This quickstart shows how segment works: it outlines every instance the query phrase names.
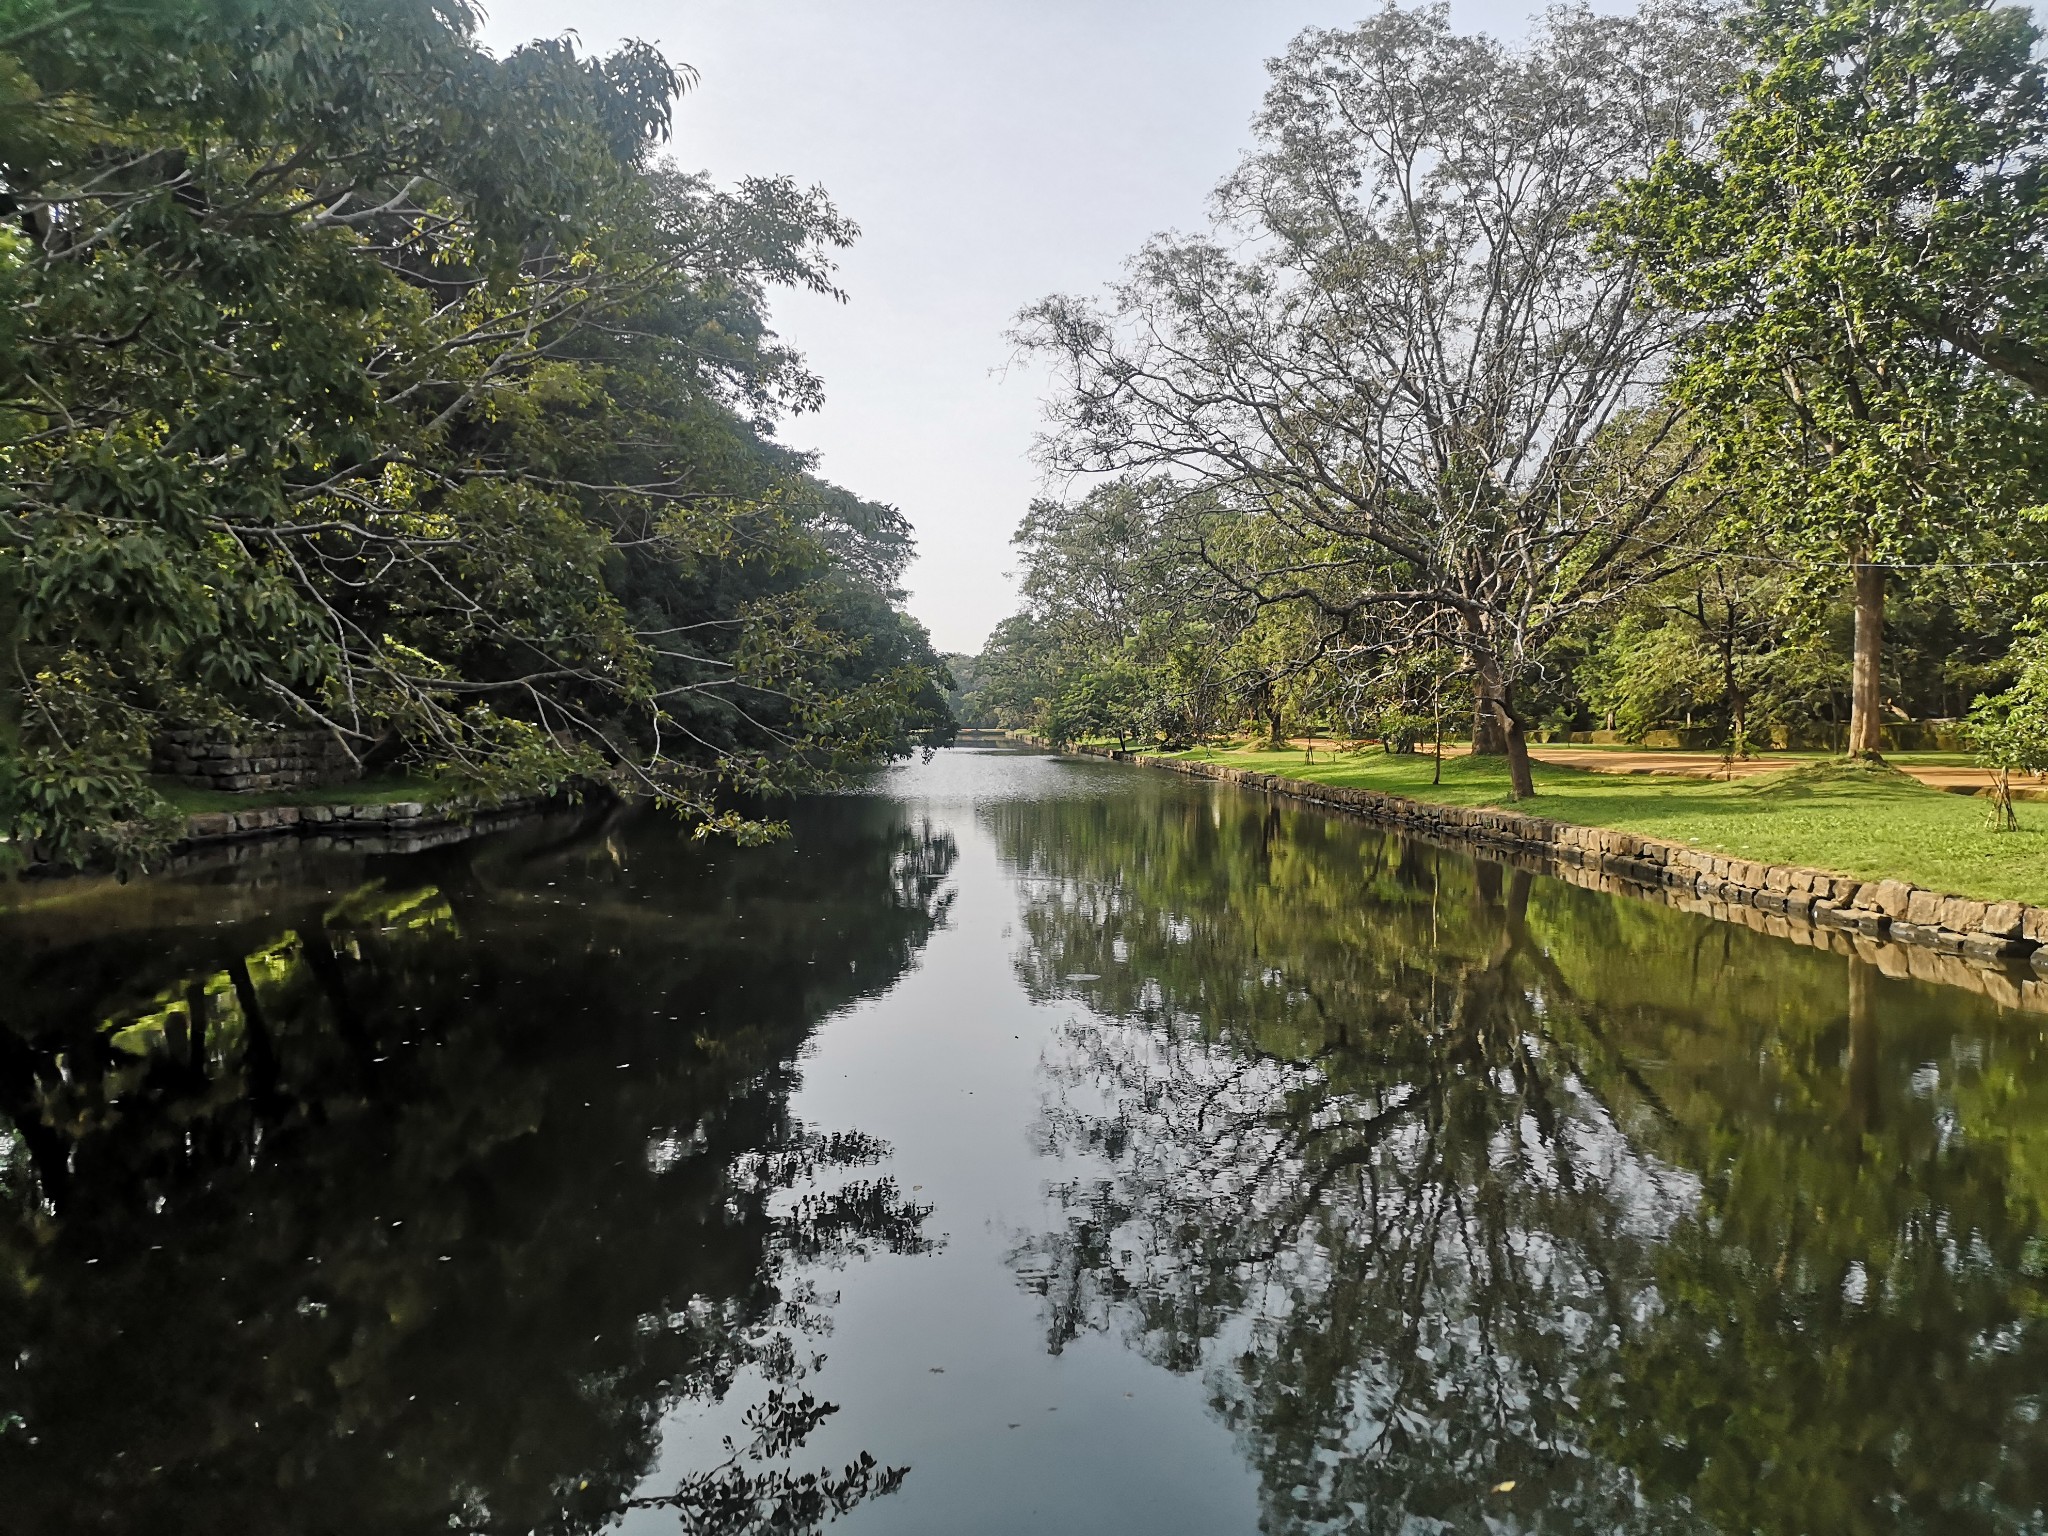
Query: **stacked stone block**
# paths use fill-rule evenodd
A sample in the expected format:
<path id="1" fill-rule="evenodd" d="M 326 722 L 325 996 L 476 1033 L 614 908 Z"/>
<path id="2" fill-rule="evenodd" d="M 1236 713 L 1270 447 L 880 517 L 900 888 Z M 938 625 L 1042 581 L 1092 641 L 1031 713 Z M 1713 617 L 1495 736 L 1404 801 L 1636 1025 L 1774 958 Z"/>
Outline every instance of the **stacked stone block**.
<path id="1" fill-rule="evenodd" d="M 2011 902 L 1989 902 L 1918 888 L 1902 880 L 1871 880 L 1803 867 L 1764 864 L 1613 829 L 1587 827 L 1507 810 L 1438 805 L 1364 788 L 1313 783 L 1209 762 L 1132 754 L 1096 753 L 1359 814 L 1423 834 L 1535 857 L 1551 870 L 1583 869 L 1625 887 L 1656 890 L 1681 904 L 1724 916 L 1742 908 L 1812 930 L 1831 929 L 1880 949 L 1899 944 L 1979 964 L 2030 964 L 2048 989 L 2048 909 Z"/>
<path id="2" fill-rule="evenodd" d="M 191 728 L 169 731 L 155 744 L 152 770 L 191 787 L 252 794 L 285 789 L 311 787 L 351 781 L 361 776 L 359 767 L 342 743 L 328 732 L 316 730 L 276 731 L 236 741 L 216 731 Z"/>
<path id="3" fill-rule="evenodd" d="M 246 844 L 287 836 L 311 839 L 322 847 L 407 853 L 460 840 L 513 824 L 544 806 L 545 798 L 518 799 L 487 806 L 469 798 L 452 797 L 429 803 L 405 802 L 268 807 L 188 816 L 181 848 L 188 853 L 220 845 Z"/>

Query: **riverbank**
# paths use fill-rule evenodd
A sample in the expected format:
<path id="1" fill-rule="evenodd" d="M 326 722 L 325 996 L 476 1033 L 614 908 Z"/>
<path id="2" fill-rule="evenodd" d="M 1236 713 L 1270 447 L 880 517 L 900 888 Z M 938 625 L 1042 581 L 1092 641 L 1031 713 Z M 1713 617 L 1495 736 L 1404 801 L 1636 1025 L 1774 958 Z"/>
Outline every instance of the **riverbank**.
<path id="1" fill-rule="evenodd" d="M 544 796 L 485 803 L 472 797 L 431 794 L 431 787 L 412 781 L 358 783 L 251 796 L 174 787 L 165 797 L 185 815 L 183 833 L 150 865 L 152 872 L 180 872 L 203 862 L 233 861 L 254 846 L 286 839 L 311 840 L 320 848 L 388 853 L 413 853 L 501 830 L 537 813 L 553 802 Z M 22 873 L 40 879 L 80 877 L 92 871 L 31 861 Z"/>
<path id="2" fill-rule="evenodd" d="M 1171 759 L 1207 762 L 1308 783 L 1372 790 L 1430 804 L 1511 809 L 1555 822 L 1625 832 L 1747 861 L 1811 869 L 1869 881 L 1893 880 L 1987 902 L 2013 901 L 2048 907 L 2048 811 L 2022 804 L 2019 832 L 1993 831 L 1985 799 L 1950 793 L 1883 766 L 1868 767 L 1833 759 L 1804 763 L 1736 781 L 1594 772 L 1534 762 L 1538 798 L 1509 808 L 1505 764 L 1497 758 L 1446 757 L 1440 784 L 1432 784 L 1434 763 L 1428 755 L 1318 752 L 1307 762 L 1302 752 L 1194 750 Z"/>
<path id="3" fill-rule="evenodd" d="M 450 797 L 430 801 L 375 799 L 322 799 L 305 804 L 259 805 L 237 810 L 210 810 L 187 816 L 184 837 L 172 848 L 173 855 L 197 851 L 221 843 L 294 836 L 326 839 L 344 847 L 367 838 L 390 846 L 383 851 L 410 852 L 500 828 L 541 808 L 547 801 L 540 797 L 487 804 L 468 798 Z"/>
<path id="4" fill-rule="evenodd" d="M 1359 763 L 1321 765 L 1329 777 L 1313 779 L 1240 766 L 1233 759 L 1282 754 L 1219 753 L 1135 754 L 1086 747 L 1082 751 L 1345 811 L 1435 840 L 1480 846 L 1518 866 L 1552 873 L 1581 886 L 1641 896 L 1789 940 L 1867 960 L 1885 974 L 1964 987 L 2010 1007 L 2048 1014 L 2048 905 L 2012 900 L 1987 900 L 1926 888 L 1894 876 L 1877 877 L 1743 858 L 1685 843 L 1479 803 L 1452 804 L 1336 781 L 1336 775 Z M 1437 794 L 1477 799 L 1483 785 L 1457 779 L 1449 763 Z M 1887 789 L 1883 772 L 1851 769 L 1834 776 L 1858 794 L 1856 774 Z M 1921 788 L 1918 793 L 1969 807 L 1957 798 Z"/>

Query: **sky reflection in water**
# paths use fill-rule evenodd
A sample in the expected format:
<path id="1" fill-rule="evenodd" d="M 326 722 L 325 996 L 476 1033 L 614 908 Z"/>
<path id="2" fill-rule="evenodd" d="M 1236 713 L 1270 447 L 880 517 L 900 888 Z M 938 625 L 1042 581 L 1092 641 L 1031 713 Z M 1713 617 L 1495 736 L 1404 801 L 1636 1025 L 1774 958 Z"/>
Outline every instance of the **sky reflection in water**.
<path id="1" fill-rule="evenodd" d="M 657 817 L 591 814 L 412 859 L 266 854 L 237 872 L 27 902 L 1 919 L 0 1508 L 14 1531 L 739 1531 L 842 1513 L 849 1532 L 2020 1531 L 2040 1530 L 2048 1066 L 2037 1021 L 1737 928 L 1532 877 L 1208 784 L 1015 753 L 955 751 L 797 810 L 789 845 L 741 852 L 693 842 Z"/>

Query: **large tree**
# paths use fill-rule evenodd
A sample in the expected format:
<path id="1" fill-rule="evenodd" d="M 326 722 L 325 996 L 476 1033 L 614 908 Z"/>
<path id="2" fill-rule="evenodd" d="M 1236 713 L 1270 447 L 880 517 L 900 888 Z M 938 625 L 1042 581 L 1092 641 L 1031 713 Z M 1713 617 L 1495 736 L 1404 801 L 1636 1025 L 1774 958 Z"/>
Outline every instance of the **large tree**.
<path id="1" fill-rule="evenodd" d="M 1726 71 L 1721 33 L 1678 9 L 1607 18 L 1570 10 L 1552 13 L 1523 49 L 1453 32 L 1446 7 L 1388 8 L 1350 31 L 1306 31 L 1274 65 L 1253 151 L 1218 191 L 1213 233 L 1151 241 L 1104 305 L 1055 296 L 1025 313 L 1020 336 L 1062 368 L 1048 453 L 1066 469 L 1170 473 L 1240 518 L 1276 521 L 1300 553 L 1234 573 L 1240 590 L 1365 622 L 1379 644 L 1454 642 L 1510 758 L 1513 794 L 1533 793 L 1517 694 L 1558 632 L 1687 557 L 1694 449 L 1658 388 L 1678 326 L 1649 305 L 1633 262 L 1599 258 L 1584 217 L 1669 141 L 1698 134 Z"/>
<path id="2" fill-rule="evenodd" d="M 2041 381 L 2025 350 L 2041 332 L 2042 240 L 2027 211 L 2039 203 L 2040 153 L 2048 138 L 2048 79 L 2032 55 L 2038 34 L 2025 12 L 1970 0 L 1767 0 L 1744 11 L 1737 29 L 1757 59 L 1712 146 L 1673 145 L 1612 213 L 1616 247 L 1641 263 L 1660 301 L 1698 316 L 1673 393 L 1697 411 L 1751 531 L 1764 532 L 1817 582 L 1848 577 L 1855 602 L 1850 752 L 1879 752 L 1886 587 L 1896 571 L 2002 552 L 2001 524 L 2038 495 L 2038 409 L 2012 379 Z"/>
<path id="3" fill-rule="evenodd" d="M 765 179 L 725 194 L 653 161 L 683 76 L 642 44 L 597 61 L 550 43 L 495 58 L 478 46 L 467 0 L 173 0 L 143 8 L 12 0 L 0 7 L 0 466 L 0 837 L 59 859 L 145 848 L 147 741 L 166 724 L 325 727 L 367 760 L 390 750 L 498 793 L 606 777 L 715 819 L 729 790 L 774 788 L 903 746 L 915 724 L 943 720 L 928 645 L 891 605 L 907 541 L 900 517 L 818 483 L 770 435 L 777 414 L 816 403 L 818 383 L 767 328 L 767 293 L 784 284 L 831 290 L 832 255 L 856 233 L 820 193 Z"/>

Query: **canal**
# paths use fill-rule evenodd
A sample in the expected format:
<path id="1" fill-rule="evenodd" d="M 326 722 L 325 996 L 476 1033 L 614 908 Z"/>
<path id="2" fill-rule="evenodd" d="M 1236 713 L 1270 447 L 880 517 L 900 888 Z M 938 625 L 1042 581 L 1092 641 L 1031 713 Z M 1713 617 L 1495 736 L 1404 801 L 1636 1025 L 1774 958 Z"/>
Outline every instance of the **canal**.
<path id="1" fill-rule="evenodd" d="M 1006 749 L 957 749 L 790 808 L 791 838 L 754 850 L 695 840 L 659 814 L 590 810 L 420 855 L 264 848 L 234 865 L 119 885 L 18 887 L 0 924 L 0 1531 L 44 1533 L 781 1532 L 915 1533 L 2040 1532 L 2048 1492 L 2048 1056 L 2040 1018 L 1728 924 L 1539 877 L 1221 785 Z"/>

